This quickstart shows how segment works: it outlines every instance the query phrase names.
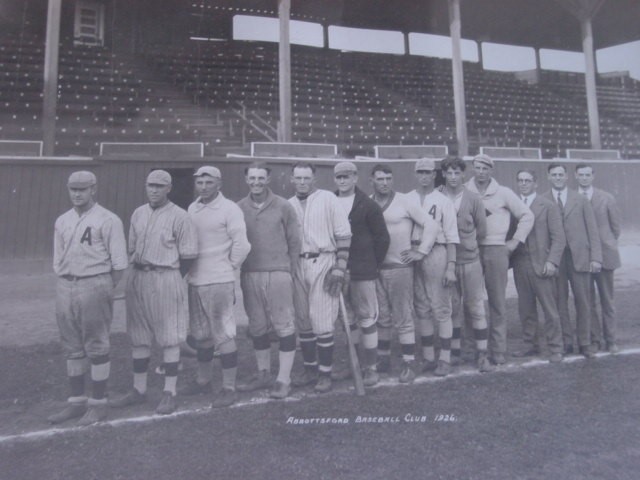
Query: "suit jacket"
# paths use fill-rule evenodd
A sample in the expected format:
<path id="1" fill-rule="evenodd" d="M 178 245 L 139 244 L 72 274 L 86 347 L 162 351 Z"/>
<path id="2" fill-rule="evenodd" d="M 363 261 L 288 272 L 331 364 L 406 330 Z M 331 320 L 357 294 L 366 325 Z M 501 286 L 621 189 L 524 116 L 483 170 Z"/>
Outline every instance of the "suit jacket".
<path id="1" fill-rule="evenodd" d="M 528 253 L 536 275 L 542 276 L 545 263 L 550 262 L 559 267 L 566 244 L 566 239 L 559 207 L 556 203 L 538 194 L 529 206 L 535 217 L 533 229 L 529 234 L 524 244 L 520 244 L 514 252 L 512 258 L 514 263 L 525 258 Z"/>
<path id="2" fill-rule="evenodd" d="M 568 189 L 567 200 L 564 207 L 563 222 L 567 243 L 571 253 L 575 270 L 579 272 L 589 272 L 591 261 L 602 263 L 602 250 L 598 228 L 591 203 L 584 196 L 573 190 Z M 551 190 L 543 195 L 557 205 L 557 201 Z"/>
<path id="3" fill-rule="evenodd" d="M 620 255 L 618 249 L 617 240 L 620 234 L 620 214 L 613 195 L 602 190 L 594 188 L 591 200 L 591 204 L 593 208 L 599 232 L 602 249 L 603 264 L 602 265 L 604 269 L 613 270 L 621 266 Z"/>

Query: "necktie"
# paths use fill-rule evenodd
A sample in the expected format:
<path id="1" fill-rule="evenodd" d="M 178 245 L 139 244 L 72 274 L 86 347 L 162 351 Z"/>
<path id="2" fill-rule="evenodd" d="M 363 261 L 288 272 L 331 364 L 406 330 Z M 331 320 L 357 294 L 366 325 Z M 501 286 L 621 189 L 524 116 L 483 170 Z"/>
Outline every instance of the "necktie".
<path id="1" fill-rule="evenodd" d="M 528 197 L 524 196 L 526 197 L 523 197 L 523 201 L 525 205 L 528 205 Z"/>
<path id="2" fill-rule="evenodd" d="M 557 201 L 560 207 L 561 211 L 564 211 L 564 207 L 561 196 L 561 192 L 558 192 L 557 197 Z"/>

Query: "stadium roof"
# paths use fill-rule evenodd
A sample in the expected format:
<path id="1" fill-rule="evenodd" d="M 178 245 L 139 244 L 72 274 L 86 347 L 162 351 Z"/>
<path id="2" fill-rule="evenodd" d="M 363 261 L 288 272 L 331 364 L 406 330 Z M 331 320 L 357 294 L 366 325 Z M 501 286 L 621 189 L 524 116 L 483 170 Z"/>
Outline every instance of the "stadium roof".
<path id="1" fill-rule="evenodd" d="M 582 51 L 580 24 L 567 8 L 581 2 L 587 4 L 598 4 L 599 0 L 461 0 L 462 34 L 464 38 L 481 41 L 563 50 Z M 447 0 L 292 0 L 292 19 L 320 22 L 326 24 L 354 27 L 449 35 L 449 25 Z M 640 39 L 640 0 L 606 0 L 593 20 L 594 48 L 602 48 Z M 215 8 L 249 14 L 277 15 L 277 0 L 192 0 L 191 5 L 194 10 Z"/>

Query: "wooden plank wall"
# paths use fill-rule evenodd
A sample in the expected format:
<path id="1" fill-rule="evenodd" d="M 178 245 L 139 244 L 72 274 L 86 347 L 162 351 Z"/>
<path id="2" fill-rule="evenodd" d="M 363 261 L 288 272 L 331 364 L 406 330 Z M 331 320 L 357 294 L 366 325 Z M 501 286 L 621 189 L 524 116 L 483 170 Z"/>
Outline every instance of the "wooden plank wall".
<path id="1" fill-rule="evenodd" d="M 173 172 L 177 179 L 174 183 L 174 198 L 185 207 L 193 197 L 192 176 L 194 170 L 203 164 L 217 165 L 223 173 L 223 194 L 236 202 L 247 194 L 243 171 L 249 160 L 243 159 L 212 158 L 196 161 L 98 159 L 94 160 L 46 159 L 0 159 L 0 259 L 43 259 L 51 256 L 53 229 L 55 218 L 70 207 L 66 187 L 68 175 L 75 170 L 86 169 L 93 171 L 98 177 L 98 202 L 120 215 L 128 232 L 128 222 L 131 214 L 136 207 L 146 202 L 144 182 L 149 171 L 163 167 Z M 622 212 L 624 229 L 640 229 L 640 216 L 637 212 L 640 199 L 638 188 L 640 181 L 640 161 L 622 161 L 618 162 L 588 162 L 594 166 L 597 186 L 614 194 Z M 496 160 L 495 177 L 503 185 L 516 189 L 515 175 L 522 168 L 533 168 L 539 176 L 539 192 L 549 190 L 546 171 L 549 161 Z M 272 169 L 272 189 L 286 198 L 294 194 L 290 179 L 292 159 L 268 159 Z M 413 161 L 393 161 L 395 190 L 405 192 L 414 188 Z M 333 189 L 332 168 L 336 161 L 316 160 L 318 187 Z M 371 168 L 378 160 L 358 162 L 360 173 L 359 186 L 366 192 L 371 192 L 369 181 Z M 574 189 L 576 184 L 573 173 L 576 162 L 562 161 L 569 168 L 570 184 Z M 467 179 L 472 175 L 470 166 L 467 170 Z"/>

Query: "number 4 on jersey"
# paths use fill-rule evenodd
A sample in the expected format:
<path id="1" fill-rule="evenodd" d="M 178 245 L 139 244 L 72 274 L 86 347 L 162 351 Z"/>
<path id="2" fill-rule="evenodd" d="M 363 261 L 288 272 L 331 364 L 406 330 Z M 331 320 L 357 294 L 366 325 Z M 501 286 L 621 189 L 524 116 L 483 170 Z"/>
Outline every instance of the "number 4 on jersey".
<path id="1" fill-rule="evenodd" d="M 436 205 L 434 205 L 429 209 L 428 214 L 431 215 L 434 220 L 436 219 Z"/>

